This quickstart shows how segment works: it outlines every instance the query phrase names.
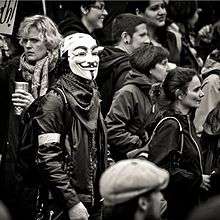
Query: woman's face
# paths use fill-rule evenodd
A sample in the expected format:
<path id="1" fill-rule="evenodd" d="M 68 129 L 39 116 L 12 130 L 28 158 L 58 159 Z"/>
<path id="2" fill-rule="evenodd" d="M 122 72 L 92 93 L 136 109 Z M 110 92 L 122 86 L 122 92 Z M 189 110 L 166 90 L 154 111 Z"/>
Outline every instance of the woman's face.
<path id="1" fill-rule="evenodd" d="M 150 24 L 157 27 L 161 27 L 165 25 L 165 23 L 167 12 L 165 6 L 165 4 L 163 0 L 150 0 L 149 2 L 149 6 L 145 9 L 145 13 L 144 14 L 148 19 Z"/>
<path id="2" fill-rule="evenodd" d="M 163 60 L 159 63 L 156 64 L 154 68 L 150 70 L 150 74 L 153 79 L 157 82 L 163 82 L 167 74 L 167 69 L 168 59 L 165 59 Z"/>
<path id="3" fill-rule="evenodd" d="M 187 108 L 189 109 L 194 108 L 198 108 L 201 102 L 202 98 L 204 95 L 204 94 L 201 89 L 201 83 L 199 78 L 197 77 L 199 76 L 194 76 L 188 86 L 188 88 L 186 94 L 184 94 L 182 99 L 181 100 L 182 107 L 183 105 L 185 109 Z"/>
<path id="4" fill-rule="evenodd" d="M 35 62 L 40 60 L 46 56 L 47 52 L 47 48 L 45 43 L 43 34 L 39 32 L 35 27 L 31 28 L 30 29 L 27 36 L 24 36 L 22 40 L 22 45 L 24 49 L 24 51 L 25 57 L 28 62 Z"/>

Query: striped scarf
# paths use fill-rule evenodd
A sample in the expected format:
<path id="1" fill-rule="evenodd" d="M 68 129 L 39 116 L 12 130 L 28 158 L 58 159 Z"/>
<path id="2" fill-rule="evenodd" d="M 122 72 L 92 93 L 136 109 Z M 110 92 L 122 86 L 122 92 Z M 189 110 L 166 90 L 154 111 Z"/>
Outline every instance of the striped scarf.
<path id="1" fill-rule="evenodd" d="M 54 53 L 48 53 L 48 55 L 42 59 L 38 61 L 37 61 L 35 65 L 28 64 L 25 58 L 25 54 L 22 54 L 20 58 L 20 69 L 25 80 L 31 83 L 31 92 L 32 96 L 36 99 L 38 97 L 45 95 L 48 89 L 48 73 L 55 68 L 56 63 L 58 59 L 58 52 L 54 50 Z"/>

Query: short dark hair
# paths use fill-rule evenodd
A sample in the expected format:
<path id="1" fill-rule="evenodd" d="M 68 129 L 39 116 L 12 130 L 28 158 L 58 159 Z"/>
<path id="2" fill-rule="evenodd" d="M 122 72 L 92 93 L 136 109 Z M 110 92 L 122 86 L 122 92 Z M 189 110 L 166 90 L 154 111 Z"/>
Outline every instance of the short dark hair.
<path id="1" fill-rule="evenodd" d="M 139 16 L 134 15 L 130 13 L 124 13 L 116 16 L 112 23 L 112 36 L 113 42 L 119 42 L 121 39 L 121 35 L 123 32 L 127 32 L 131 37 L 136 31 L 136 27 L 141 24 L 146 23 L 146 19 Z"/>
<path id="2" fill-rule="evenodd" d="M 172 102 L 176 101 L 177 97 L 176 94 L 176 90 L 178 89 L 185 93 L 187 92 L 188 86 L 194 76 L 199 76 L 197 77 L 201 80 L 198 73 L 193 69 L 187 68 L 177 67 L 174 69 L 169 71 L 163 83 L 163 86 L 164 92 L 168 100 L 169 100 Z"/>
<path id="3" fill-rule="evenodd" d="M 198 8 L 198 5 L 197 0 L 184 1 L 182 0 L 170 0 L 167 9 L 168 17 L 173 21 L 177 22 L 186 23 L 188 19 L 192 18 Z"/>
<path id="4" fill-rule="evenodd" d="M 161 62 L 169 56 L 169 52 L 165 48 L 157 46 L 151 45 L 144 45 L 134 50 L 134 51 L 130 56 L 130 63 L 132 67 L 133 68 L 140 72 L 144 74 L 149 75 L 149 71 L 153 68 L 154 68 L 156 64 Z"/>

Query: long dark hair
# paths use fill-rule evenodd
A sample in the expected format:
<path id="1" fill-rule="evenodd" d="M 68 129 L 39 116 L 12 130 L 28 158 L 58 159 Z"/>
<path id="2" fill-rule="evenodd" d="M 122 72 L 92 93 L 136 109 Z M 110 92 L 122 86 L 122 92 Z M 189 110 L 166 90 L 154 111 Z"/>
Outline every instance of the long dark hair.
<path id="1" fill-rule="evenodd" d="M 194 69 L 178 67 L 177 67 L 174 69 L 169 71 L 163 83 L 163 86 L 164 92 L 168 100 L 172 101 L 170 102 L 174 102 L 177 100 L 177 96 L 176 91 L 179 90 L 186 94 L 188 87 L 188 86 L 194 76 L 198 76 L 200 80 L 202 80 L 201 79 L 198 74 Z"/>

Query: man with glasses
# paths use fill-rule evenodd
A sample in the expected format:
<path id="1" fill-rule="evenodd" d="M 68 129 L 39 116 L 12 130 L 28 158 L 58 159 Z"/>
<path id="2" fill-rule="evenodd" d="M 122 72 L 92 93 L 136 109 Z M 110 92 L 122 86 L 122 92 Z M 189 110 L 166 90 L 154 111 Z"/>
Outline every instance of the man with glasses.
<path id="1" fill-rule="evenodd" d="M 66 7 L 67 11 L 66 19 L 63 20 L 59 25 L 60 32 L 65 36 L 67 36 L 71 34 L 79 32 L 80 33 L 84 33 L 89 34 L 93 37 L 95 37 L 93 32 L 97 29 L 99 29 L 103 28 L 103 22 L 108 13 L 105 8 L 105 4 L 104 1 L 99 1 L 101 0 L 93 1 L 89 0 L 87 1 L 74 1 L 74 4 L 70 2 L 68 2 L 63 6 Z"/>

